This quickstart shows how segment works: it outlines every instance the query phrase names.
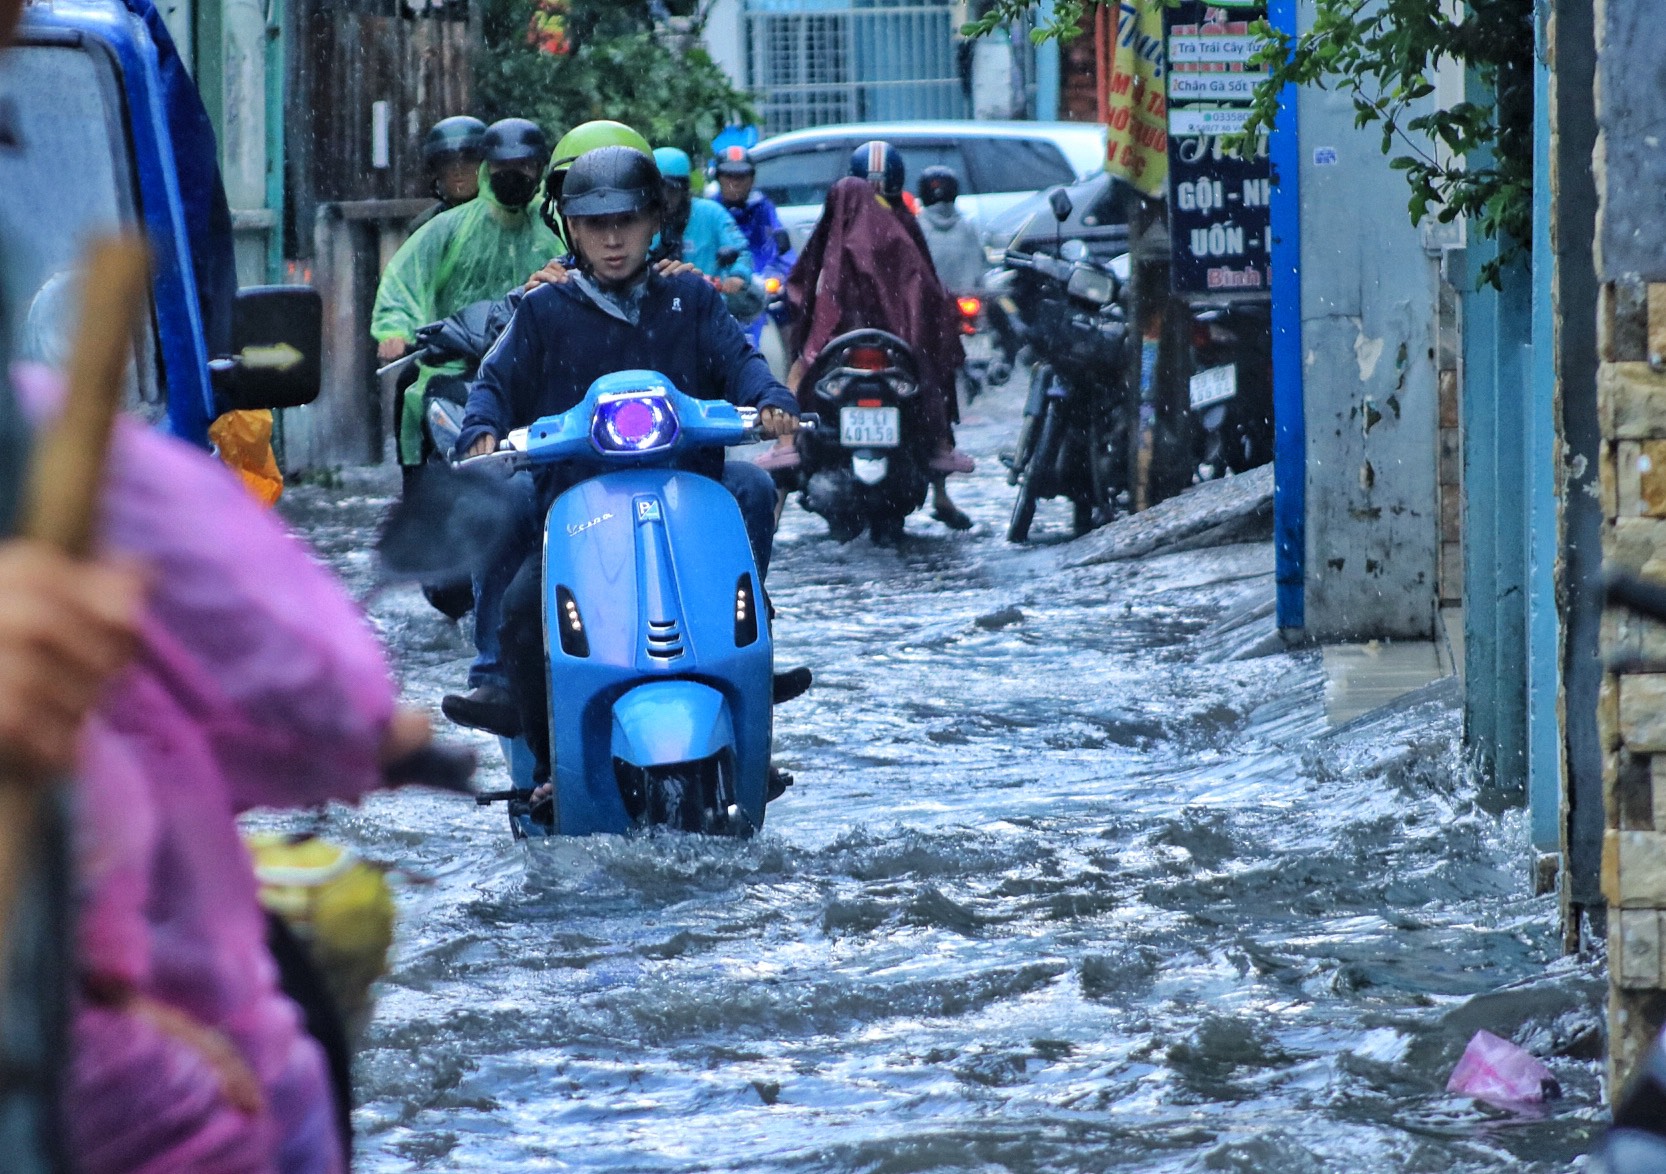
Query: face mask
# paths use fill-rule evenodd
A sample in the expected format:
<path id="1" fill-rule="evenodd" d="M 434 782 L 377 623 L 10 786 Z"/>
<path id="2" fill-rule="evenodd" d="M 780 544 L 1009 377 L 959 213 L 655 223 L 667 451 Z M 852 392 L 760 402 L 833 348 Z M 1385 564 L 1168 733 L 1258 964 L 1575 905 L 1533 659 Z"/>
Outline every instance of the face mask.
<path id="1" fill-rule="evenodd" d="M 506 207 L 517 208 L 525 206 L 533 197 L 537 182 L 535 178 L 517 170 L 509 169 L 489 175 L 489 183 L 496 198 Z"/>

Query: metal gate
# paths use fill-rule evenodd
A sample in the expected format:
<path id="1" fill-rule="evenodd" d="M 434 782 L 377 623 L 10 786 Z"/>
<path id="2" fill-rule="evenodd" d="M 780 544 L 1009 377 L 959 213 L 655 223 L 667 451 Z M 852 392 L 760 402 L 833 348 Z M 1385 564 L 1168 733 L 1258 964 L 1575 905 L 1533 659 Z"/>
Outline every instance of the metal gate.
<path id="1" fill-rule="evenodd" d="M 969 105 L 961 68 L 957 5 L 950 0 L 857 4 L 819 3 L 815 0 L 748 0 L 745 20 L 747 85 L 758 96 L 763 135 L 830 123 L 910 119 L 948 119 L 968 117 Z"/>

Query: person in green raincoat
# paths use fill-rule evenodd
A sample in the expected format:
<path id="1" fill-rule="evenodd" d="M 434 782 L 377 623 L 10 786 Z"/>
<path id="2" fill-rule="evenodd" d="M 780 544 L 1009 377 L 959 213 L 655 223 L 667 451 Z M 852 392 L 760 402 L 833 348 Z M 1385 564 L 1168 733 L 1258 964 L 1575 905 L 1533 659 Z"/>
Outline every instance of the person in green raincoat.
<path id="1" fill-rule="evenodd" d="M 403 356 L 414 343 L 417 330 L 478 301 L 500 299 L 559 252 L 560 242 L 537 214 L 536 197 L 543 164 L 550 150 L 542 129 L 527 119 L 504 119 L 487 128 L 479 197 L 439 215 L 412 234 L 390 260 L 379 285 L 370 327 L 383 363 Z M 461 364 L 422 369 L 416 381 L 403 391 L 398 436 L 399 460 L 408 483 L 424 458 L 422 405 L 429 383 L 438 376 L 462 374 Z"/>

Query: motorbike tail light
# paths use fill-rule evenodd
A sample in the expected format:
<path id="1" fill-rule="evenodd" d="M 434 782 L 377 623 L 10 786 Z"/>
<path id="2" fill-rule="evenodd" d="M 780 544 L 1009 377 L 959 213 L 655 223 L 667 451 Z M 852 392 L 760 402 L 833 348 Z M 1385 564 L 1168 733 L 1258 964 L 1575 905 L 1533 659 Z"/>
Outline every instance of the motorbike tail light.
<path id="1" fill-rule="evenodd" d="M 744 573 L 737 579 L 735 598 L 735 643 L 737 647 L 746 647 L 757 641 L 759 632 L 757 611 L 752 576 L 748 573 Z"/>
<path id="2" fill-rule="evenodd" d="M 957 298 L 957 304 L 960 314 L 966 318 L 975 318 L 981 313 L 982 303 L 980 298 L 967 296 Z"/>
<path id="3" fill-rule="evenodd" d="M 884 371 L 890 367 L 890 361 L 884 349 L 879 347 L 855 347 L 846 354 L 844 363 L 846 367 L 872 372 Z"/>
<path id="4" fill-rule="evenodd" d="M 662 393 L 656 392 L 634 392 L 602 397 L 593 418 L 591 436 L 594 447 L 602 453 L 644 453 L 662 450 L 671 446 L 680 431 L 676 415 L 668 399 Z"/>
<path id="5" fill-rule="evenodd" d="M 579 609 L 572 592 L 563 584 L 556 587 L 556 614 L 554 620 L 559 632 L 559 642 L 563 653 L 576 658 L 587 658 L 590 654 L 588 639 Z"/>
<path id="6" fill-rule="evenodd" d="M 1191 328 L 1191 344 L 1194 349 L 1205 349 L 1211 344 L 1211 332 L 1209 323 L 1200 321 L 1193 321 Z"/>
<path id="7" fill-rule="evenodd" d="M 766 294 L 773 296 L 779 293 L 782 287 L 781 279 L 777 276 L 770 276 L 765 278 L 764 285 Z"/>
<path id="8" fill-rule="evenodd" d="M 863 408 L 876 408 L 884 406 L 882 401 L 878 399 L 859 399 L 856 406 Z"/>

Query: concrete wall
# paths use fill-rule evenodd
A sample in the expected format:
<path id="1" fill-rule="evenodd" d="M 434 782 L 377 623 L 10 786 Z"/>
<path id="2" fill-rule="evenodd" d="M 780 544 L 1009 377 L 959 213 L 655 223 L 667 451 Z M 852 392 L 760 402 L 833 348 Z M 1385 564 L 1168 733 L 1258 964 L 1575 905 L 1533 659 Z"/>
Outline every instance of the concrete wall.
<path id="1" fill-rule="evenodd" d="M 1432 634 L 1436 608 L 1439 541 L 1438 454 L 1439 401 L 1435 351 L 1439 273 L 1406 213 L 1407 187 L 1380 152 L 1380 129 L 1356 130 L 1351 100 L 1333 92 L 1307 88 L 1300 95 L 1302 340 L 1307 441 L 1306 636 L 1321 641 L 1369 638 L 1427 638 Z"/>
<path id="2" fill-rule="evenodd" d="M 743 89 L 747 86 L 744 40 L 742 22 L 743 0 L 716 0 L 709 10 L 702 38 L 705 47 L 715 63 L 722 68 L 736 87 Z"/>

